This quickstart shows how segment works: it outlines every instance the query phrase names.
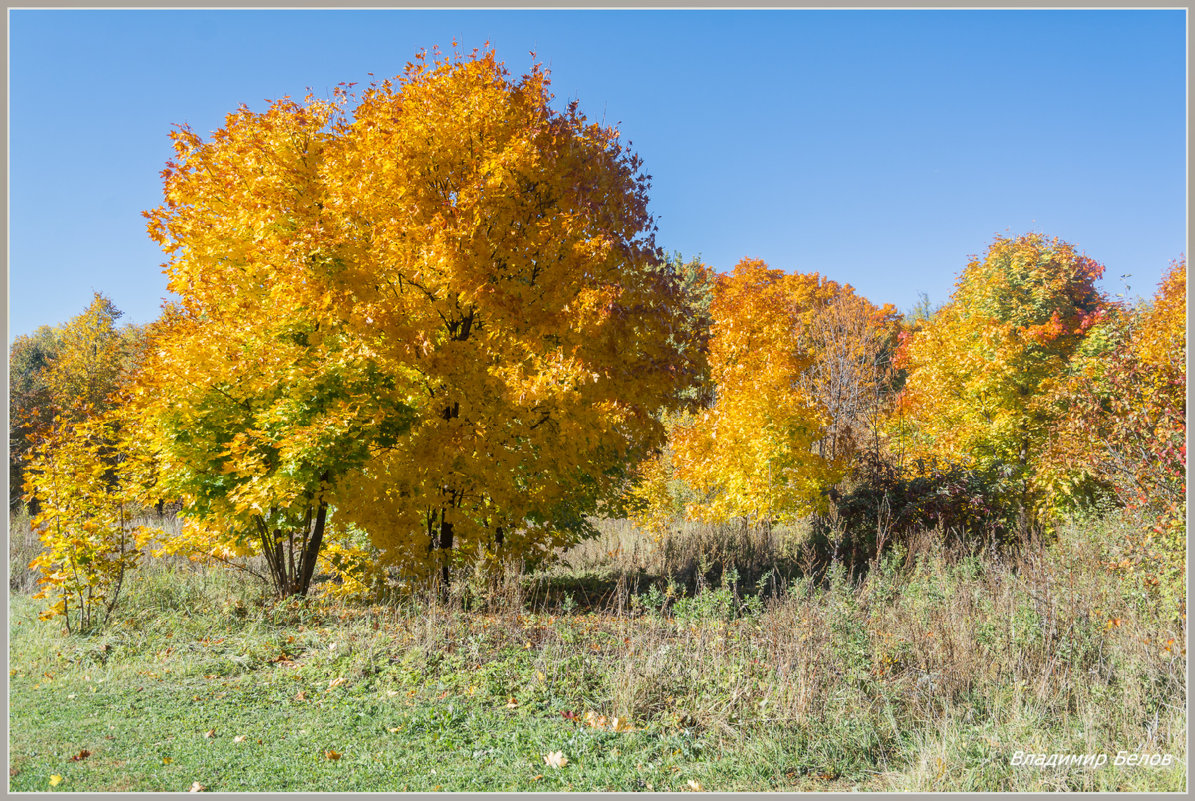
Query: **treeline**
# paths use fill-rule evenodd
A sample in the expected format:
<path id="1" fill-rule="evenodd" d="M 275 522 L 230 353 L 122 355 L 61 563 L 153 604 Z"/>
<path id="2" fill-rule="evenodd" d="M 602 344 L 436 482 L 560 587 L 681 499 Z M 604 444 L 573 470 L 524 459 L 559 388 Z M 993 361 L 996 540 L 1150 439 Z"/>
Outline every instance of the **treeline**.
<path id="1" fill-rule="evenodd" d="M 655 531 L 686 518 L 767 524 L 811 517 L 837 557 L 872 558 L 884 543 L 921 529 L 940 528 L 1005 542 L 1048 531 L 1067 517 L 1120 505 L 1142 509 L 1150 521 L 1123 567 L 1142 570 L 1177 596 L 1185 573 L 1185 259 L 1173 263 L 1152 301 L 1134 304 L 1109 298 L 1095 286 L 1104 268 L 1063 241 L 1031 234 L 997 239 L 962 270 L 949 302 L 930 314 L 899 316 L 891 306 L 876 307 L 845 286 L 810 275 L 790 275 L 749 260 L 713 280 L 709 354 L 712 402 L 667 417 L 668 443 L 658 456 L 640 465 L 632 494 L 637 522 Z"/>
<path id="2" fill-rule="evenodd" d="M 591 533 L 591 517 L 633 514 L 651 528 L 685 517 L 767 524 L 810 515 L 855 537 L 928 525 L 990 530 L 1009 538 L 1106 499 L 1179 509 L 1185 428 L 1185 263 L 1176 264 L 1153 303 L 1139 308 L 1114 303 L 1095 290 L 1098 264 L 1041 235 L 999 240 L 964 271 L 952 301 L 926 319 L 909 320 L 817 275 L 790 275 L 747 260 L 726 276 L 657 248 L 647 202 L 650 178 L 613 129 L 588 122 L 575 103 L 557 112 L 542 68 L 514 79 L 490 51 L 441 58 L 418 57 L 398 79 L 373 84 L 358 97 L 342 86 L 330 100 L 277 101 L 261 114 L 240 108 L 206 141 L 185 127 L 173 132 L 177 157 L 164 169 L 164 204 L 147 214 L 150 234 L 167 252 L 169 288 L 179 299 L 146 329 L 115 329 L 116 311 L 101 297 L 59 333 L 47 328 L 14 344 L 12 476 L 21 476 L 46 550 L 37 560 L 54 613 L 85 627 L 112 609 L 126 570 L 146 552 L 178 552 L 257 570 L 280 596 L 307 592 L 318 569 L 339 575 L 341 591 L 364 591 L 390 573 L 447 577 L 452 564 L 541 559 Z M 138 515 L 167 501 L 181 507 L 182 533 L 168 537 Z M 1182 515 L 1171 514 L 1158 537 L 1182 538 Z"/>

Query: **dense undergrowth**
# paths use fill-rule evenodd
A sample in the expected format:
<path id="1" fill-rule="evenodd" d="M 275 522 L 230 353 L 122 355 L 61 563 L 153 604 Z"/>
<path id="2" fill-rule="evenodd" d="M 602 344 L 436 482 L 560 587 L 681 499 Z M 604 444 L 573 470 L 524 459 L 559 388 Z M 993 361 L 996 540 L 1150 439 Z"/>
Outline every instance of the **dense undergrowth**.
<path id="1" fill-rule="evenodd" d="M 1119 542 L 1141 522 L 1116 514 L 1063 528 L 1055 539 L 1018 548 L 973 545 L 932 531 L 893 545 L 880 559 L 852 567 L 824 561 L 805 530 L 686 526 L 653 540 L 622 521 L 604 521 L 600 537 L 568 551 L 552 568 L 526 575 L 514 566 L 498 577 L 460 572 L 448 590 L 409 588 L 380 603 L 319 597 L 281 602 L 265 598 L 264 587 L 229 569 L 158 559 L 132 575 L 109 625 L 89 635 L 68 634 L 54 621 L 39 621 L 24 566 L 33 543 L 18 519 L 10 537 L 10 790 L 187 790 L 195 781 L 208 790 L 686 790 L 865 789 L 886 790 L 1183 790 L 1186 785 L 1185 613 L 1133 574 L 1109 571 Z M 1109 755 L 1102 767 L 1027 767 L 1010 764 L 1016 753 Z M 1117 752 L 1172 755 L 1169 766 L 1114 765 Z M 557 751 L 568 761 L 559 768 L 544 761 Z"/>

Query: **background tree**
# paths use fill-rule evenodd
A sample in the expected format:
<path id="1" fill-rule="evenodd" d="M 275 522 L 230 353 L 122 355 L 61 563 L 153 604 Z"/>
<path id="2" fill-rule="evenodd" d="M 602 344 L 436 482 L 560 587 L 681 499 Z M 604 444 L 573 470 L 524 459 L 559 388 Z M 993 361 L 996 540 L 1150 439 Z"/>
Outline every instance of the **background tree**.
<path id="1" fill-rule="evenodd" d="M 25 467 L 32 448 L 47 434 L 60 415 L 65 421 L 79 421 L 104 409 L 123 375 L 134 371 L 144 349 L 144 329 L 134 325 L 116 326 L 122 314 L 109 299 L 97 291 L 87 309 L 60 326 L 43 326 L 31 335 L 16 338 L 10 350 L 10 441 L 10 506 L 15 507 L 21 501 Z"/>
<path id="2" fill-rule="evenodd" d="M 904 341 L 901 355 L 907 378 L 898 409 L 899 427 L 911 460 L 1008 473 L 1016 490 L 1005 501 L 1018 510 L 1024 525 L 1030 518 L 1045 519 L 1050 494 L 1034 483 L 1033 467 L 1038 463 L 1057 413 L 1048 400 L 1051 392 L 1065 376 L 1073 353 L 1107 304 L 1094 284 L 1104 268 L 1093 260 L 1077 253 L 1071 245 L 1035 233 L 1015 238 L 997 237 L 982 259 L 974 258 L 960 275 L 950 301 Z"/>
<path id="3" fill-rule="evenodd" d="M 849 285 L 836 289 L 829 300 L 813 310 L 799 334 L 814 357 L 808 368 L 799 375 L 798 383 L 825 411 L 828 423 L 818 446 L 819 454 L 831 461 L 851 458 L 864 448 L 878 454 L 880 448 L 882 415 L 894 386 L 893 360 L 898 342 L 899 314 L 891 303 L 878 308 L 852 290 Z"/>
<path id="4" fill-rule="evenodd" d="M 1185 575 L 1186 461 L 1186 261 L 1182 258 L 1171 265 L 1152 300 L 1133 307 L 1113 307 L 1090 332 L 1078 354 L 1071 375 L 1053 396 L 1060 413 L 1045 456 L 1045 467 L 1052 475 L 1084 477 L 1084 483 L 1072 478 L 1063 488 L 1087 502 L 1102 490 L 1111 492 L 1120 504 L 1147 512 L 1150 522 L 1130 546 L 1124 565 L 1145 569 L 1154 583 L 1164 579 L 1178 598 Z"/>
<path id="5" fill-rule="evenodd" d="M 41 326 L 33 334 L 17 337 L 10 348 L 9 365 L 9 455 L 10 509 L 16 510 L 22 502 L 24 475 L 35 432 L 39 427 L 42 411 L 51 409 L 51 398 L 45 375 L 47 368 L 57 351 L 60 332 L 49 326 Z M 46 421 L 53 419 L 50 413 Z"/>
<path id="6" fill-rule="evenodd" d="M 882 385 L 885 355 L 894 330 L 895 310 L 877 308 L 855 295 L 852 289 L 814 275 L 787 274 L 758 261 L 743 260 L 730 275 L 719 278 L 711 308 L 710 367 L 716 398 L 709 407 L 677 422 L 672 431 L 671 469 L 654 467 L 644 471 L 643 503 L 648 509 L 666 494 L 661 490 L 669 472 L 697 493 L 699 500 L 689 506 L 690 517 L 714 520 L 743 518 L 751 522 L 786 520 L 821 509 L 825 504 L 824 492 L 841 479 Z"/>

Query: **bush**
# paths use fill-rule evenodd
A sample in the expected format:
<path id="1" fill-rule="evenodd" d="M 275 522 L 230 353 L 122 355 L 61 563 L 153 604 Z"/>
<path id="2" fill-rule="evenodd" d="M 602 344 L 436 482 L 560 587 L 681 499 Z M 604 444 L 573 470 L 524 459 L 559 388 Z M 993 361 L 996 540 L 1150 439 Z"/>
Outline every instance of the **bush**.
<path id="1" fill-rule="evenodd" d="M 1014 470 L 1006 466 L 988 470 L 970 469 L 957 464 L 916 462 L 911 470 L 906 470 L 875 454 L 863 455 L 847 483 L 846 491 L 830 490 L 831 514 L 814 519 L 813 545 L 824 556 L 854 564 L 873 561 L 887 544 L 906 543 L 913 533 L 928 530 L 951 532 L 969 541 L 1008 541 L 1018 528 L 1018 481 Z"/>

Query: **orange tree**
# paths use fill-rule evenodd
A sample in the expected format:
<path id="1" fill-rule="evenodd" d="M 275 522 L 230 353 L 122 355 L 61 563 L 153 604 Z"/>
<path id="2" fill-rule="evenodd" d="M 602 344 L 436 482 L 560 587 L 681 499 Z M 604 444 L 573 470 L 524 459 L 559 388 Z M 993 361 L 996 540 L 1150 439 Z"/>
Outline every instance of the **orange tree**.
<path id="1" fill-rule="evenodd" d="M 1003 480 L 1003 497 L 997 499 L 1023 527 L 1030 519 L 1047 520 L 1058 501 L 1037 471 L 1057 412 L 1049 397 L 1066 375 L 1072 355 L 1107 304 L 1094 283 L 1104 268 L 1069 245 L 1036 233 L 1014 238 L 997 237 L 983 258 L 974 257 L 961 274 L 949 302 L 904 339 L 899 359 L 908 375 L 895 416 L 906 458 L 923 464 L 960 465 Z"/>
<path id="2" fill-rule="evenodd" d="M 448 565 L 455 554 L 483 554 L 499 548 L 529 556 L 584 530 L 586 515 L 611 496 L 628 460 L 661 438 L 656 409 L 672 401 L 697 367 L 684 346 L 688 329 L 678 313 L 684 282 L 655 249 L 640 161 L 621 146 L 616 131 L 587 122 L 573 103 L 564 113 L 551 109 L 547 75 L 537 67 L 516 81 L 490 51 L 432 61 L 421 55 L 398 79 L 371 86 L 349 116 L 343 90 L 332 100 L 279 101 L 259 115 L 242 108 L 207 143 L 185 128 L 175 134 L 178 159 L 165 170 L 165 204 L 150 214 L 150 232 L 170 254 L 170 288 L 182 298 L 162 322 L 138 397 L 153 434 L 163 492 L 184 498 L 191 543 L 218 558 L 261 552 L 280 593 L 306 592 L 333 511 L 343 525 L 366 531 L 390 561 L 411 574 Z"/>
<path id="3" fill-rule="evenodd" d="M 722 521 L 737 517 L 755 523 L 785 520 L 824 508 L 826 491 L 842 478 L 867 424 L 869 405 L 879 387 L 878 361 L 882 361 L 884 329 L 892 327 L 893 309 L 877 309 L 850 289 L 814 275 L 788 274 L 755 260 L 743 260 L 729 275 L 718 278 L 712 303 L 709 360 L 714 399 L 709 407 L 671 419 L 669 450 L 641 467 L 639 481 L 632 493 L 640 523 L 657 530 L 671 518 L 677 495 L 688 495 L 687 514 L 696 519 Z"/>
<path id="4" fill-rule="evenodd" d="M 1172 265 L 1151 301 L 1134 307 L 1116 307 L 1091 331 L 1068 381 L 1053 398 L 1061 413 L 1047 456 L 1057 472 L 1080 472 L 1114 493 L 1119 503 L 1149 512 L 1156 520 L 1129 547 L 1120 567 L 1143 567 L 1151 584 L 1167 578 L 1171 587 L 1180 589 L 1185 575 L 1186 457 L 1186 261 L 1182 259 Z"/>

